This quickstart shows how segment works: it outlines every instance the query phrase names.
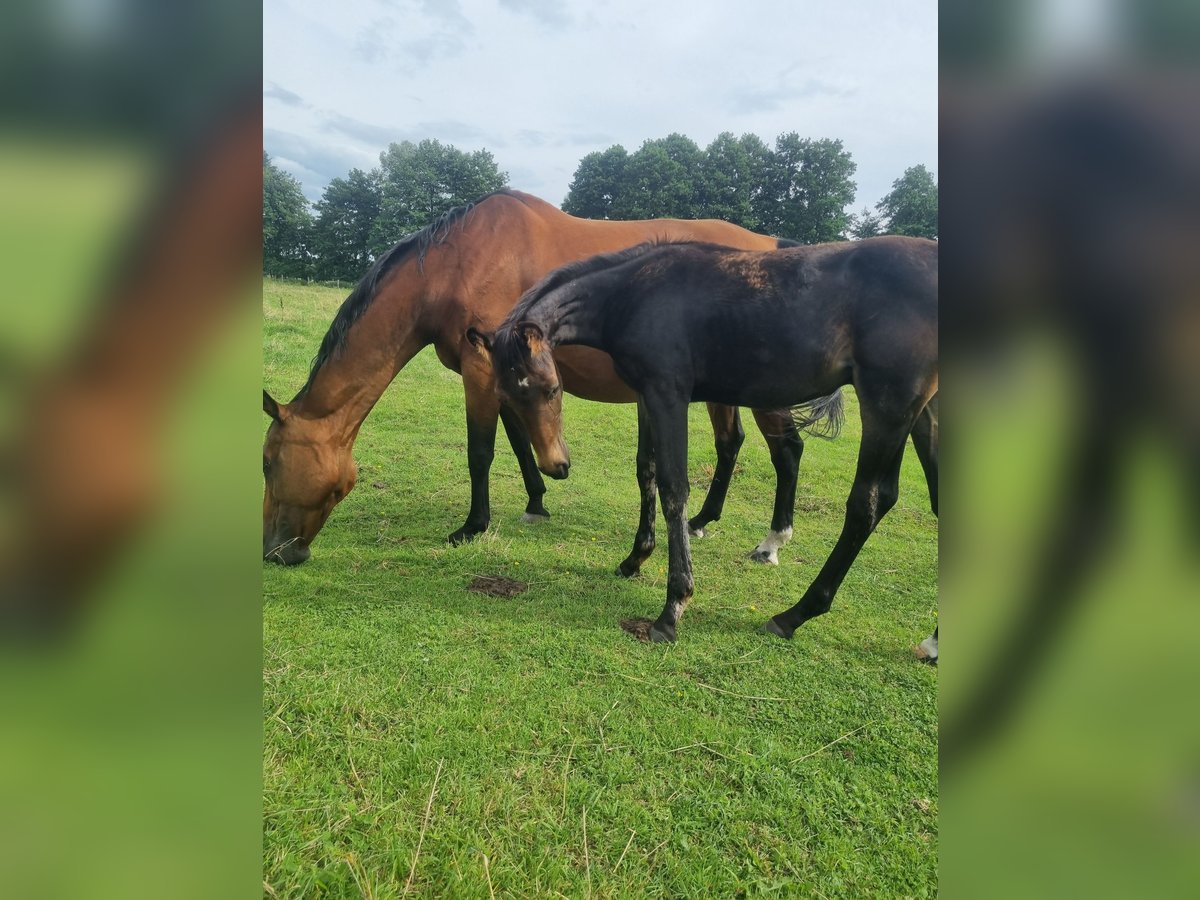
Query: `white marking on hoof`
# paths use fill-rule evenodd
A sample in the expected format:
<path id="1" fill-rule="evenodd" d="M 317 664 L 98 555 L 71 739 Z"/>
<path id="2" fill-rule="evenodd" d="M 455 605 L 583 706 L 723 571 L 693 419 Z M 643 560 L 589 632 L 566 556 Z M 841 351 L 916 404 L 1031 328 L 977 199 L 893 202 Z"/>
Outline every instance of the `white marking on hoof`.
<path id="1" fill-rule="evenodd" d="M 772 565 L 778 565 L 778 549 L 785 545 L 792 536 L 792 529 L 788 528 L 780 532 L 771 531 L 748 557 L 752 560 Z"/>
<path id="2" fill-rule="evenodd" d="M 692 537 L 702 538 L 706 536 L 706 532 L 703 527 L 696 529 L 694 529 L 689 526 L 689 535 Z"/>
<path id="3" fill-rule="evenodd" d="M 531 513 L 527 513 L 522 514 L 520 521 L 527 524 L 534 524 L 546 521 L 548 521 L 550 517 L 546 515 Z"/>
<path id="4" fill-rule="evenodd" d="M 925 661 L 936 662 L 938 658 L 938 640 L 936 636 L 931 635 L 914 648 L 914 654 L 917 659 Z"/>

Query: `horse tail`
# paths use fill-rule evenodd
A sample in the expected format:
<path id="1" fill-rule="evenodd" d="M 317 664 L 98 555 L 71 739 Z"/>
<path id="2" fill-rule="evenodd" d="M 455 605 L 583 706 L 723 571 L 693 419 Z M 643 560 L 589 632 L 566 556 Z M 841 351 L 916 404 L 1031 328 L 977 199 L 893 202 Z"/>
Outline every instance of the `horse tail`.
<path id="1" fill-rule="evenodd" d="M 838 389 L 833 394 L 791 407 L 792 418 L 798 430 L 805 431 L 811 436 L 829 439 L 837 438 L 844 422 L 845 414 L 842 390 Z"/>

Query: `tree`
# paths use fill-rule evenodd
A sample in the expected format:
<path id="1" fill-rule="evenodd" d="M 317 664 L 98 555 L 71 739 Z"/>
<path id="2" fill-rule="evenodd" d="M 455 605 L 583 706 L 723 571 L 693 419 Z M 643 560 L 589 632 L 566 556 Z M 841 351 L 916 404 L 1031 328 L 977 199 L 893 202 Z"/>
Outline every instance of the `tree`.
<path id="1" fill-rule="evenodd" d="M 381 207 L 382 197 L 381 173 L 377 168 L 368 173 L 353 167 L 346 178 L 334 178 L 325 189 L 322 198 L 316 205 L 318 216 L 313 228 L 313 249 L 317 255 L 316 270 L 318 278 L 329 280 L 335 279 L 352 281 L 360 278 L 371 262 L 370 237 Z"/>
<path id="2" fill-rule="evenodd" d="M 378 255 L 404 236 L 424 227 L 448 210 L 505 187 L 508 182 L 508 174 L 499 170 L 491 153 L 485 149 L 467 153 L 435 140 L 426 139 L 417 144 L 411 142 L 393 143 L 380 156 L 382 185 L 380 210 L 371 231 L 370 243 L 372 252 Z"/>
<path id="3" fill-rule="evenodd" d="M 595 219 L 611 219 L 614 204 L 624 186 L 625 170 L 630 156 L 624 147 L 618 144 L 610 147 L 606 150 L 589 153 L 580 161 L 562 206 L 564 211 L 576 216 Z"/>
<path id="4" fill-rule="evenodd" d="M 851 216 L 850 234 L 857 239 L 861 239 L 878 236 L 884 233 L 884 223 L 882 217 L 872 212 L 869 207 L 864 207 L 860 214 L 856 216 Z"/>
<path id="5" fill-rule="evenodd" d="M 933 176 L 923 164 L 906 169 L 902 177 L 893 182 L 892 190 L 875 206 L 887 219 L 887 233 L 936 239 L 938 235 L 938 188 Z"/>
<path id="6" fill-rule="evenodd" d="M 695 218 L 697 202 L 697 180 L 702 154 L 695 142 L 681 134 L 673 133 L 665 138 L 646 141 L 629 159 L 623 171 L 623 184 L 612 205 L 613 217 L 621 219 L 641 219 L 662 217 Z"/>
<path id="7" fill-rule="evenodd" d="M 754 210 L 755 199 L 763 187 L 763 177 L 768 169 L 771 151 L 757 135 L 745 134 L 739 139 L 730 132 L 723 132 L 706 148 L 699 173 L 698 199 L 696 213 L 698 217 L 722 219 L 752 230 L 760 230 Z"/>
<path id="8" fill-rule="evenodd" d="M 753 200 L 755 217 L 761 231 L 809 244 L 841 239 L 846 236 L 851 218 L 845 210 L 855 197 L 856 185 L 852 178 L 857 166 L 839 140 L 823 139 L 817 140 L 803 139 L 794 132 L 779 136 L 767 171 L 763 189 Z"/>
<path id="9" fill-rule="evenodd" d="M 264 151 L 263 159 L 263 274 L 284 277 L 307 277 L 311 272 L 311 257 L 310 250 L 312 219 L 308 203 L 297 180 L 289 174 L 279 169 Z"/>

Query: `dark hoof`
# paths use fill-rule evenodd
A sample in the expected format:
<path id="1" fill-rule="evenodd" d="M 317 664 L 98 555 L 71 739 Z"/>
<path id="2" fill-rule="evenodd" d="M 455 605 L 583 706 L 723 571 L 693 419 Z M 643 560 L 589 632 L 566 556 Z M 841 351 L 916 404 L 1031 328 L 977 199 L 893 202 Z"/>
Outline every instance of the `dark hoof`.
<path id="1" fill-rule="evenodd" d="M 763 564 L 770 565 L 778 565 L 778 558 L 773 552 L 757 549 L 747 555 L 750 560 Z"/>
<path id="2" fill-rule="evenodd" d="M 448 543 L 453 546 L 457 546 L 472 541 L 478 534 L 482 533 L 485 529 L 465 526 L 450 534 L 447 539 Z"/>
<path id="3" fill-rule="evenodd" d="M 759 633 L 772 634 L 788 640 L 792 639 L 794 633 L 794 629 L 788 629 L 784 626 L 781 626 L 774 617 L 773 617 L 757 630 Z"/>
<path id="4" fill-rule="evenodd" d="M 620 621 L 621 628 L 643 642 L 675 642 L 675 637 L 660 630 L 653 621 L 643 618 L 634 618 Z"/>
<path id="5" fill-rule="evenodd" d="M 636 577 L 640 575 L 641 562 L 632 562 L 627 559 L 619 564 L 616 570 L 616 574 L 621 577 L 628 578 Z"/>

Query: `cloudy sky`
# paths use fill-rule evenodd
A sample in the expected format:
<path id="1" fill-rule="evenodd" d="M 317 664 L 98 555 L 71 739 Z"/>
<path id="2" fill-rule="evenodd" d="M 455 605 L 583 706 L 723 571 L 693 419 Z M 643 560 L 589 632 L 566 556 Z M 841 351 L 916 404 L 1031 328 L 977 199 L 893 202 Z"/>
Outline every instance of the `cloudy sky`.
<path id="1" fill-rule="evenodd" d="M 937 173 L 937 4 L 932 0 L 723 0 L 340 0 L 266 0 L 264 7 L 264 143 L 277 165 L 299 178 L 310 201 L 318 199 L 326 183 L 356 167 L 370 169 L 389 142 L 435 138 L 465 151 L 488 148 L 515 187 L 560 205 L 583 155 L 619 143 L 632 153 L 645 141 L 679 131 L 705 147 L 719 132 L 756 133 L 770 145 L 780 133 L 795 131 L 805 138 L 840 138 L 857 164 L 857 209 L 877 202 L 906 167 L 922 163 Z"/>

